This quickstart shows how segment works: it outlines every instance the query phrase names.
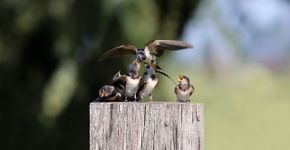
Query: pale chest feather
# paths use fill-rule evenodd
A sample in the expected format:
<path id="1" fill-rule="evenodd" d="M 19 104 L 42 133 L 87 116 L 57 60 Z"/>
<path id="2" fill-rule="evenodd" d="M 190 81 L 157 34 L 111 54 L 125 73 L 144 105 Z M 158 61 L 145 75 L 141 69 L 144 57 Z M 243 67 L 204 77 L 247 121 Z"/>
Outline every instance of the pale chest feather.
<path id="1" fill-rule="evenodd" d="M 125 90 L 126 88 L 125 92 L 127 93 L 124 93 L 128 96 L 135 96 L 133 95 L 137 92 L 140 81 L 140 77 L 136 79 L 133 79 L 127 76 L 126 79 L 126 85 Z"/>
<path id="2" fill-rule="evenodd" d="M 150 95 L 158 83 L 160 81 L 158 79 L 154 80 L 153 80 L 150 78 L 149 78 L 145 86 L 144 87 L 144 88 L 141 92 L 143 96 L 149 96 L 149 93 Z"/>
<path id="3" fill-rule="evenodd" d="M 192 87 L 190 87 L 190 88 L 186 90 L 182 90 L 177 87 L 176 89 L 177 91 L 176 90 L 177 94 L 177 99 L 181 100 L 185 100 L 184 101 L 188 99 L 193 91 Z"/>

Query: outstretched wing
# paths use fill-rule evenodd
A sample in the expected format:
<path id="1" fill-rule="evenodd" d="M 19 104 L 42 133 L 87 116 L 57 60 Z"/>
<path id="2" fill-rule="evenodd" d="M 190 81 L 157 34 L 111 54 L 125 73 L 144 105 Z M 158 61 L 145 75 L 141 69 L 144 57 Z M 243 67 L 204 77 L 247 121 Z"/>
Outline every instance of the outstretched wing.
<path id="1" fill-rule="evenodd" d="M 102 55 L 99 59 L 99 61 L 101 61 L 107 58 L 119 57 L 125 55 L 129 54 L 133 54 L 135 55 L 137 51 L 137 48 L 135 46 L 131 45 L 122 45 L 117 47 L 116 47 L 108 51 Z"/>
<path id="2" fill-rule="evenodd" d="M 164 50 L 179 50 L 188 48 L 192 48 L 193 46 L 185 42 L 176 40 L 153 40 L 149 42 L 146 45 L 151 53 L 159 57 L 160 56 L 164 53 Z"/>

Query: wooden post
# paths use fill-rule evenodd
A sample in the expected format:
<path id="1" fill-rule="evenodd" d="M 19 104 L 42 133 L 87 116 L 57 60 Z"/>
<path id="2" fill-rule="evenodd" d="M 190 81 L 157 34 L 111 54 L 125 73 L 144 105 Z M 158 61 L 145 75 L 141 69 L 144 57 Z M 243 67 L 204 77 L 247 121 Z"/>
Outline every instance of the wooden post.
<path id="1" fill-rule="evenodd" d="M 204 150 L 204 127 L 203 108 L 203 104 L 160 102 L 137 103 L 133 102 L 104 103 L 90 103 L 90 150 Z"/>

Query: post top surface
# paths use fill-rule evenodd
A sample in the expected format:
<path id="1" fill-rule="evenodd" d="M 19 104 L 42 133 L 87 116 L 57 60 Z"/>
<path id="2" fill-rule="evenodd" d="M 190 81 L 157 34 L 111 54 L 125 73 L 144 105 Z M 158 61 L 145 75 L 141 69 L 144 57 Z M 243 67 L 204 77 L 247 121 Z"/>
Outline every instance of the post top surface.
<path id="1" fill-rule="evenodd" d="M 190 105 L 188 104 L 195 105 L 203 105 L 203 103 L 199 103 L 183 102 L 174 102 L 158 101 L 155 101 L 151 102 L 90 102 L 90 105 L 99 105 L 97 104 L 106 105 L 117 104 L 134 105 L 138 104 L 145 105 L 143 104 L 147 105 L 145 104 L 152 105 L 156 105 L 154 104 L 158 105 L 162 104 L 167 105 Z"/>

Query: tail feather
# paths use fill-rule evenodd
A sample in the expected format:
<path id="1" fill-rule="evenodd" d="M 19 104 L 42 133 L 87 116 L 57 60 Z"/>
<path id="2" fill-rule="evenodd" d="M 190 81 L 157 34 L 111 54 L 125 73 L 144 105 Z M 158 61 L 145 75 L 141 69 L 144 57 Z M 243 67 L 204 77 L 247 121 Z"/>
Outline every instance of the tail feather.
<path id="1" fill-rule="evenodd" d="M 157 66 L 153 66 L 155 67 L 155 71 L 167 77 L 168 78 L 177 86 L 177 83 L 164 71 L 159 65 L 155 65 Z"/>

